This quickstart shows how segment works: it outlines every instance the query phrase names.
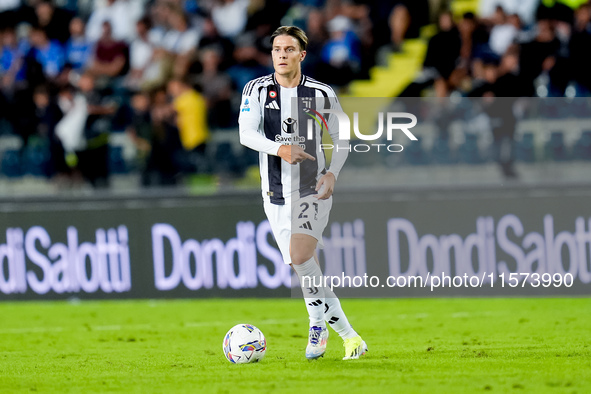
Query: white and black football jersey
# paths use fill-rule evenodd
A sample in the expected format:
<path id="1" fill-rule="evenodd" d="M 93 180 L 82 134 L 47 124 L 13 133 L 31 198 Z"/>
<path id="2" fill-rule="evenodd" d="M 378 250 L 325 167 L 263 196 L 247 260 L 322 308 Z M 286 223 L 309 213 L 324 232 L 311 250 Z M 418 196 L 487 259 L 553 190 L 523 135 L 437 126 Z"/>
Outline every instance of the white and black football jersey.
<path id="1" fill-rule="evenodd" d="M 317 193 L 315 189 L 317 181 L 326 171 L 326 160 L 322 146 L 322 133 L 327 129 L 333 141 L 337 142 L 339 134 L 337 117 L 332 114 L 321 115 L 316 109 L 319 104 L 327 109 L 342 110 L 334 92 L 330 86 L 303 75 L 298 86 L 293 88 L 285 88 L 278 84 L 273 73 L 250 81 L 243 90 L 239 120 L 240 140 L 243 145 L 260 152 L 259 159 L 263 198 L 273 204 L 284 205 L 286 197 L 298 198 Z M 294 165 L 289 164 L 276 155 L 280 145 L 298 144 L 317 160 L 305 160 L 301 163 Z M 329 170 L 337 178 L 348 154 L 348 149 L 343 148 L 343 142 L 348 146 L 348 140 L 339 141 L 341 149 L 334 149 Z"/>

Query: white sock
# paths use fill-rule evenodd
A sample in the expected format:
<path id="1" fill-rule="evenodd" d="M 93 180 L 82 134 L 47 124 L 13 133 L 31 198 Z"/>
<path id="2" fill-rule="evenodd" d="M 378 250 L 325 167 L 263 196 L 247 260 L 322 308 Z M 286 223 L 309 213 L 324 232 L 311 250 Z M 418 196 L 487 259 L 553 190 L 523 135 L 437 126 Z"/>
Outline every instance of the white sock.
<path id="1" fill-rule="evenodd" d="M 293 264 L 293 267 L 299 277 L 310 320 L 310 326 L 326 327 L 324 318 L 325 300 L 325 288 L 322 286 L 323 276 L 319 266 L 313 257 L 311 259 L 299 265 Z"/>
<path id="2" fill-rule="evenodd" d="M 349 323 L 347 318 L 341 307 L 340 301 L 331 289 L 327 287 L 325 290 L 325 307 L 324 318 L 329 324 L 339 335 L 343 340 L 353 338 L 359 336 Z"/>

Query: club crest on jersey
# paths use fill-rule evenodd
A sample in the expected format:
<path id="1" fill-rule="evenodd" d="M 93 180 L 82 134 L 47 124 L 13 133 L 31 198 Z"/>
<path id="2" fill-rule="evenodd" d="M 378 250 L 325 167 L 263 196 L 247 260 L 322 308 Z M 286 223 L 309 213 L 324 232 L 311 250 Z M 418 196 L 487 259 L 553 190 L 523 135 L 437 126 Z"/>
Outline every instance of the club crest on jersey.
<path id="1" fill-rule="evenodd" d="M 277 97 L 277 93 L 275 91 L 271 90 L 270 92 L 269 90 L 269 97 L 271 98 L 275 98 Z"/>

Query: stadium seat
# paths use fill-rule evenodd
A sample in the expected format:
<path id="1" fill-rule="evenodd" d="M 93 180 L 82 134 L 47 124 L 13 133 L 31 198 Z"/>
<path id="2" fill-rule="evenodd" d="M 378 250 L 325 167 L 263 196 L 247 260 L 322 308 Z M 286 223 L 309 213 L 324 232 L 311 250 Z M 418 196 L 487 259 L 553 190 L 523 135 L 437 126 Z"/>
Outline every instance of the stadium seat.
<path id="1" fill-rule="evenodd" d="M 254 165 L 258 166 L 259 162 L 259 154 L 257 151 L 247 148 L 242 147 L 241 152 L 241 160 L 244 167 L 254 166 Z"/>
<path id="2" fill-rule="evenodd" d="M 569 102 L 570 116 L 577 118 L 585 118 L 589 117 L 590 109 L 591 111 L 591 106 L 589 101 L 584 99 L 577 98 Z"/>
<path id="3" fill-rule="evenodd" d="M 516 143 L 515 150 L 515 159 L 518 161 L 530 163 L 535 162 L 535 153 L 534 134 L 531 132 L 524 132 L 521 140 Z"/>
<path id="4" fill-rule="evenodd" d="M 12 178 L 19 177 L 23 175 L 21 165 L 21 161 L 19 152 L 15 150 L 9 150 L 4 152 L 1 163 L 1 173 L 7 177 Z"/>
<path id="5" fill-rule="evenodd" d="M 538 115 L 542 118 L 551 119 L 556 119 L 560 118 L 564 110 L 562 103 L 558 98 L 544 98 L 537 102 L 538 106 L 537 111 Z"/>
<path id="6" fill-rule="evenodd" d="M 431 158 L 433 163 L 442 164 L 450 164 L 454 162 L 449 145 L 448 139 L 441 138 L 437 138 L 434 142 L 431 153 Z"/>
<path id="7" fill-rule="evenodd" d="M 232 147 L 231 143 L 227 142 L 220 142 L 216 147 L 214 155 L 214 172 L 217 173 L 236 174 L 239 170 L 238 159 L 234 153 Z"/>
<path id="8" fill-rule="evenodd" d="M 458 147 L 458 153 L 459 161 L 464 163 L 471 164 L 479 164 L 484 161 L 479 149 L 477 141 L 477 135 L 473 133 L 465 133 L 465 142 Z"/>
<path id="9" fill-rule="evenodd" d="M 425 151 L 422 146 L 422 140 L 420 139 L 417 141 L 413 141 L 405 146 L 404 152 L 405 154 L 404 156 L 407 162 L 412 165 L 423 165 L 428 164 L 429 160 L 428 154 Z"/>
<path id="10" fill-rule="evenodd" d="M 581 160 L 591 160 L 591 131 L 583 131 L 580 138 L 576 143 L 574 147 L 574 157 Z"/>
<path id="11" fill-rule="evenodd" d="M 569 153 L 567 148 L 564 142 L 564 136 L 563 132 L 559 131 L 555 131 L 551 133 L 550 138 L 545 147 L 546 149 L 546 158 L 556 161 L 564 161 L 569 159 Z"/>
<path id="12" fill-rule="evenodd" d="M 24 156 L 24 161 L 23 165 L 25 174 L 42 177 L 46 177 L 50 176 L 51 168 L 50 170 L 51 160 L 49 149 L 44 145 L 35 145 L 33 146 L 28 146 L 25 151 Z"/>
<path id="13" fill-rule="evenodd" d="M 123 157 L 123 148 L 120 146 L 109 146 L 109 170 L 111 174 L 124 174 L 128 173 L 128 167 Z"/>
<path id="14" fill-rule="evenodd" d="M 0 119 L 0 136 L 5 135 L 14 134 L 13 128 L 12 127 L 10 123 L 5 119 Z"/>

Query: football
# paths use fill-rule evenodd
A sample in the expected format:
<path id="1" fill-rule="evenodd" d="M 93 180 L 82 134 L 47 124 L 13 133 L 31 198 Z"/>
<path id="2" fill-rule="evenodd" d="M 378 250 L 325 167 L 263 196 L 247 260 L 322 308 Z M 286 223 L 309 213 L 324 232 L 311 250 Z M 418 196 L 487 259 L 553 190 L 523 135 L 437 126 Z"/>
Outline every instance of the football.
<path id="1" fill-rule="evenodd" d="M 235 363 L 251 363 L 258 362 L 263 359 L 266 349 L 266 340 L 262 332 L 255 326 L 248 324 L 238 324 L 230 329 L 226 334 L 223 341 L 223 352 L 228 361 Z"/>

